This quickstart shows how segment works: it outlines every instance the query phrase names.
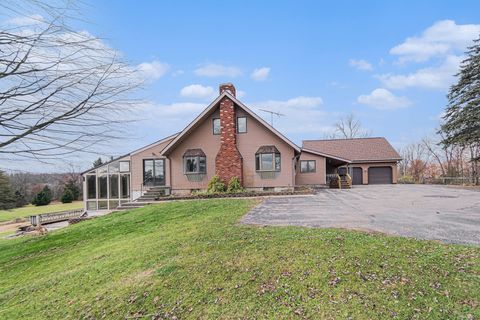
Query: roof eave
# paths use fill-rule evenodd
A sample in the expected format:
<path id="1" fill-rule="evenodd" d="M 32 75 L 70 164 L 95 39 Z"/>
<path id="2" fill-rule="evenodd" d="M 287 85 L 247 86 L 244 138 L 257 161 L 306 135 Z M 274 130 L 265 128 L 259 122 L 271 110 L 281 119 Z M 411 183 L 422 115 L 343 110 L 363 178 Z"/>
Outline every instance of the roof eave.
<path id="1" fill-rule="evenodd" d="M 300 149 L 305 152 L 311 153 L 317 155 L 334 159 L 341 161 L 348 162 L 346 163 L 350 163 L 352 162 L 351 160 L 325 153 L 316 151 L 311 149 L 304 148 Z"/>
<path id="2" fill-rule="evenodd" d="M 271 126 L 235 97 L 228 92 L 229 91 L 225 91 L 221 94 L 198 116 L 186 127 L 163 149 L 162 154 L 164 155 L 168 155 L 176 145 L 194 126 L 211 112 L 211 111 L 221 100 L 225 96 L 229 98 L 238 105 L 246 112 L 275 134 L 291 147 L 299 154 L 302 150 L 295 144 L 274 128 Z"/>

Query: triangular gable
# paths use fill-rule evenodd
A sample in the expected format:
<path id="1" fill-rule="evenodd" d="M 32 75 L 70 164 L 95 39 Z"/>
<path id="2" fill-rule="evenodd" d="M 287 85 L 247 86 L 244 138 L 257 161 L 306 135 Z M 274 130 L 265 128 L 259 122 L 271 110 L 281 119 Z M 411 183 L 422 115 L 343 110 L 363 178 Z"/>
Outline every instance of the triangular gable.
<path id="1" fill-rule="evenodd" d="M 205 109 L 183 130 L 166 146 L 162 152 L 163 155 L 167 155 L 181 142 L 183 137 L 187 135 L 196 128 L 197 125 L 211 114 L 223 97 L 227 97 L 248 114 L 259 122 L 286 143 L 293 148 L 296 152 L 300 153 L 300 148 L 265 121 L 246 106 L 227 91 L 225 91 L 221 94 Z"/>

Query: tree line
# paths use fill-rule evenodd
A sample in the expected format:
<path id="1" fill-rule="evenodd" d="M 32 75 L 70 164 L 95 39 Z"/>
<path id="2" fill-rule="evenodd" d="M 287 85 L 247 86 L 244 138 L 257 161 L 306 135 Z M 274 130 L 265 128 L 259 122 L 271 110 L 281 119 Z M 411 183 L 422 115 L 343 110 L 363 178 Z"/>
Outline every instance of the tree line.
<path id="1" fill-rule="evenodd" d="M 82 199 L 82 179 L 81 175 L 75 172 L 61 173 L 40 173 L 42 174 L 19 172 L 8 174 L 4 172 L 0 171 L 0 210 L 6 210 L 18 207 L 22 207 L 30 203 L 38 206 L 47 205 L 53 201 L 57 200 L 63 203 L 68 203 Z"/>

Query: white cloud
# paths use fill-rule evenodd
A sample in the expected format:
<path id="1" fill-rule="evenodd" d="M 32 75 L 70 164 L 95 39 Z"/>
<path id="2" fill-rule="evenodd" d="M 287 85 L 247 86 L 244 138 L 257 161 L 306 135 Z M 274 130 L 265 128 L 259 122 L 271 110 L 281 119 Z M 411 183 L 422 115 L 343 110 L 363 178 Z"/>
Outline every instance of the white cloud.
<path id="1" fill-rule="evenodd" d="M 463 52 L 468 46 L 472 44 L 472 40 L 476 39 L 480 33 L 480 24 L 469 24 L 461 25 L 457 24 L 452 20 L 443 20 L 435 23 L 424 31 L 420 36 L 407 38 L 404 42 L 394 47 L 390 51 L 391 54 L 399 56 L 399 62 L 413 61 L 418 62 L 424 62 L 435 56 L 442 56 L 458 52 Z"/>
<path id="2" fill-rule="evenodd" d="M 180 94 L 180 95 L 184 97 L 195 98 L 213 98 L 215 94 L 215 92 L 213 88 L 209 86 L 205 86 L 198 84 L 192 84 L 181 89 Z"/>
<path id="3" fill-rule="evenodd" d="M 451 55 L 446 57 L 442 64 L 436 67 L 429 67 L 421 69 L 409 74 L 404 75 L 388 74 L 378 75 L 377 78 L 387 87 L 393 89 L 401 89 L 409 87 L 416 87 L 432 89 L 447 89 L 455 80 L 454 75 L 458 72 L 460 64 L 464 57 Z"/>
<path id="4" fill-rule="evenodd" d="M 368 95 L 361 95 L 357 98 L 357 102 L 361 104 L 367 105 L 381 110 L 391 110 L 395 109 L 404 108 L 409 106 L 413 103 L 406 97 L 400 96 L 396 96 L 386 89 L 379 88 L 374 90 Z"/>
<path id="5" fill-rule="evenodd" d="M 369 71 L 373 70 L 373 67 L 371 63 L 365 60 L 361 59 L 357 60 L 358 59 L 350 59 L 349 61 L 349 65 L 359 70 L 364 71 Z"/>
<path id="6" fill-rule="evenodd" d="M 16 17 L 10 19 L 6 21 L 7 26 L 8 25 L 19 26 L 23 27 L 26 26 L 30 26 L 36 24 L 45 22 L 44 21 L 43 16 L 42 16 L 38 14 L 32 14 L 32 15 Z"/>
<path id="7" fill-rule="evenodd" d="M 261 81 L 266 80 L 269 75 L 270 71 L 270 68 L 268 67 L 260 67 L 262 68 L 257 68 L 252 72 L 251 77 L 253 80 L 257 81 Z"/>
<path id="8" fill-rule="evenodd" d="M 223 76 L 230 77 L 235 77 L 239 76 L 243 73 L 242 72 L 238 67 L 230 66 L 225 66 L 218 64 L 208 64 L 198 68 L 194 71 L 195 74 L 199 76 L 214 77 L 219 77 Z"/>
<path id="9" fill-rule="evenodd" d="M 175 71 L 171 74 L 175 77 L 183 75 L 185 73 L 184 70 L 177 70 Z"/>
<path id="10" fill-rule="evenodd" d="M 322 108 L 323 100 L 319 97 L 314 97 L 301 96 L 285 100 L 270 100 L 261 102 L 246 104 L 269 123 L 271 120 L 271 115 L 258 109 L 265 109 L 283 114 L 285 116 L 274 116 L 274 127 L 278 129 L 283 133 L 287 134 L 304 133 L 324 134 L 331 131 L 331 128 L 326 125 L 330 120 L 327 113 Z"/>
<path id="11" fill-rule="evenodd" d="M 161 63 L 160 61 L 155 60 L 151 62 L 145 62 L 138 65 L 137 68 L 138 72 L 143 79 L 147 81 L 153 81 L 158 79 L 165 75 L 169 69 L 169 65 L 165 63 Z"/>
<path id="12" fill-rule="evenodd" d="M 240 99 L 244 97 L 246 94 L 246 92 L 241 90 L 237 90 L 236 93 L 236 98 Z"/>

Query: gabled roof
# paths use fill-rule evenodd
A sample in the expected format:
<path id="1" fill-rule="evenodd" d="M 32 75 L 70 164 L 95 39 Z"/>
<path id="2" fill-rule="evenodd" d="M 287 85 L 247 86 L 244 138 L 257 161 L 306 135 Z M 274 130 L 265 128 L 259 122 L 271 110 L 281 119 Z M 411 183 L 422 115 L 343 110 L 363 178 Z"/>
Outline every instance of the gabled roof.
<path id="1" fill-rule="evenodd" d="M 131 152 L 130 155 L 133 155 L 143 151 L 156 145 L 163 143 L 176 137 L 179 133 L 176 133 L 174 134 L 156 141 L 148 145 Z"/>
<path id="2" fill-rule="evenodd" d="M 205 119 L 212 113 L 213 113 L 217 106 L 224 97 L 228 97 L 230 99 L 238 106 L 268 129 L 286 143 L 293 148 L 296 152 L 300 152 L 302 150 L 291 141 L 270 125 L 227 91 L 225 91 L 221 94 L 205 109 L 182 131 L 166 146 L 162 152 L 162 154 L 167 155 L 191 132 Z"/>
<path id="3" fill-rule="evenodd" d="M 162 139 L 156 141 L 148 145 L 141 148 L 135 150 L 131 152 L 118 157 L 101 164 L 101 165 L 91 168 L 80 173 L 82 175 L 88 172 L 104 166 L 109 164 L 115 161 L 117 161 L 121 159 L 138 153 L 156 145 L 160 144 L 172 139 L 178 135 L 178 133 L 172 135 Z"/>
<path id="4" fill-rule="evenodd" d="M 390 144 L 384 137 L 374 137 L 372 138 L 335 139 L 331 140 L 303 140 L 302 149 L 309 150 L 349 160 L 352 162 L 369 162 L 392 161 L 399 161 L 402 159 L 395 149 Z"/>

